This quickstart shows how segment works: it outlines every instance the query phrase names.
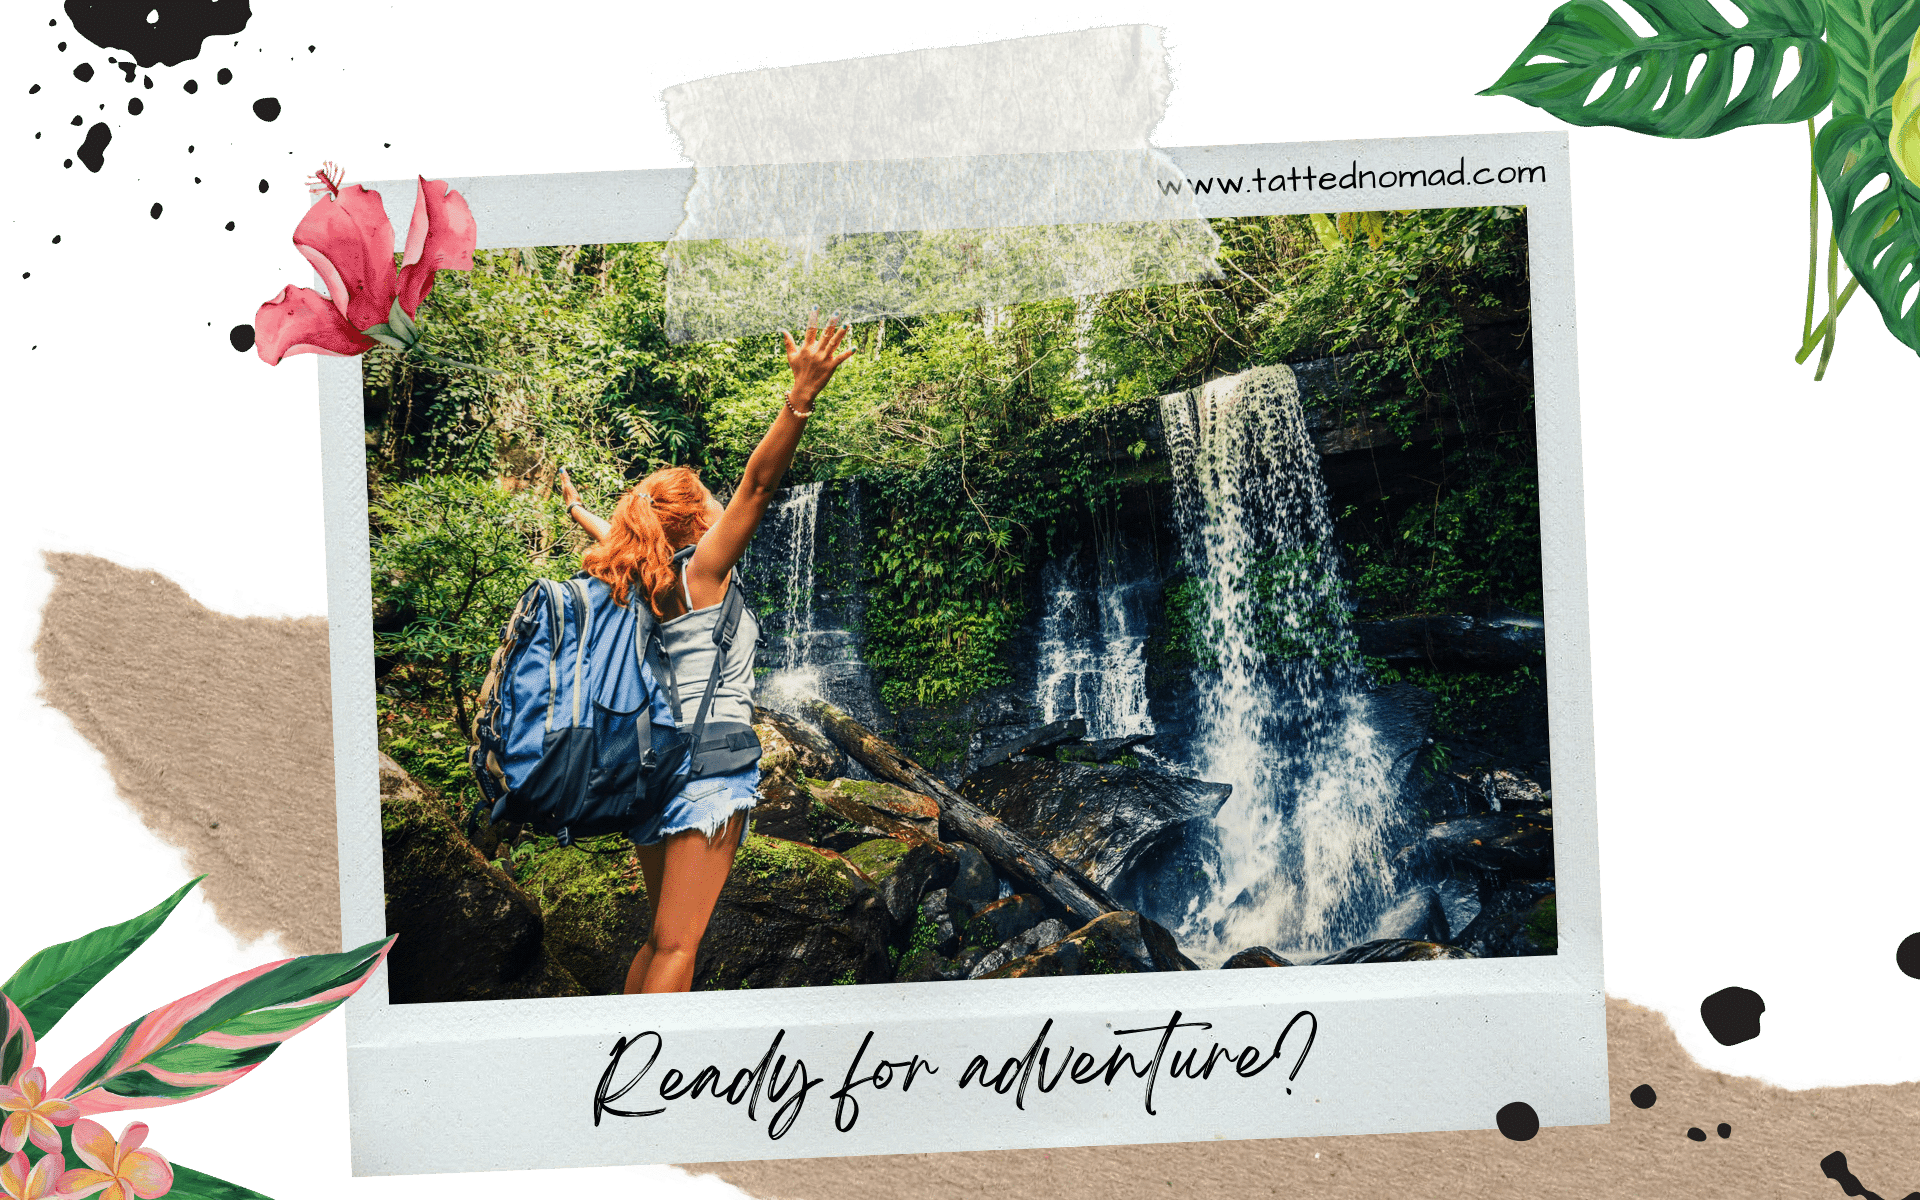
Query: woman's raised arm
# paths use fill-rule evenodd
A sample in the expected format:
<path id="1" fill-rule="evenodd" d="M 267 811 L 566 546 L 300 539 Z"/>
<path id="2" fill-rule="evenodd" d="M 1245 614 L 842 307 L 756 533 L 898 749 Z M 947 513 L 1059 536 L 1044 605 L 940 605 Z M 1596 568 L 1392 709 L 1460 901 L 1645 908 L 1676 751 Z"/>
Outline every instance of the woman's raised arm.
<path id="1" fill-rule="evenodd" d="M 558 473 L 557 481 L 563 498 L 567 503 L 568 515 L 597 541 L 604 540 L 610 529 L 610 524 L 585 507 L 579 494 L 572 484 L 569 476 L 564 467 Z"/>
<path id="2" fill-rule="evenodd" d="M 698 591 L 722 589 L 729 572 L 741 559 L 793 457 L 814 402 L 839 366 L 855 352 L 835 353 L 849 329 L 831 318 L 824 329 L 818 327 L 816 310 L 800 343 L 782 331 L 794 382 L 776 418 L 748 460 L 742 478 L 723 515 L 704 536 L 688 566 L 689 587 Z"/>

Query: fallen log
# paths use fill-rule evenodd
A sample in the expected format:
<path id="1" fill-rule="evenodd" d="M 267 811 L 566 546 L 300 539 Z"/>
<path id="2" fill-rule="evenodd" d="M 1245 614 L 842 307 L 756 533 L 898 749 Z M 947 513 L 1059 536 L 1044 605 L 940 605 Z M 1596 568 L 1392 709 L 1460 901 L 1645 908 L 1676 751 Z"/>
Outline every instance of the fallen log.
<path id="1" fill-rule="evenodd" d="M 825 701 L 813 701 L 803 706 L 805 716 L 819 725 L 831 739 L 876 776 L 932 798 L 939 806 L 941 828 L 980 849 L 997 867 L 1050 898 L 1083 923 L 1123 908 L 1085 876 L 974 804 L 842 710 Z"/>

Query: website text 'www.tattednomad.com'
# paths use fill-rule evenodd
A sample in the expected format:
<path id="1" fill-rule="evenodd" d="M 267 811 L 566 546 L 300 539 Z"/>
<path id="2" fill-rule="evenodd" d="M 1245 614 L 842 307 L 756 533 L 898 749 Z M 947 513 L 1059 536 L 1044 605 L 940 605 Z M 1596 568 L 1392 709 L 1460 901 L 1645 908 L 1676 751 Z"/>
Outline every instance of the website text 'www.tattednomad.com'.
<path id="1" fill-rule="evenodd" d="M 1164 195 L 1185 191 L 1203 195 L 1289 191 L 1320 191 L 1525 183 L 1545 183 L 1547 176 L 1545 165 L 1468 168 L 1463 156 L 1455 165 L 1420 169 L 1361 169 L 1355 160 L 1346 170 L 1317 171 L 1311 166 L 1270 173 L 1258 168 L 1251 176 L 1223 177 L 1197 177 L 1181 181 L 1159 180 Z"/>

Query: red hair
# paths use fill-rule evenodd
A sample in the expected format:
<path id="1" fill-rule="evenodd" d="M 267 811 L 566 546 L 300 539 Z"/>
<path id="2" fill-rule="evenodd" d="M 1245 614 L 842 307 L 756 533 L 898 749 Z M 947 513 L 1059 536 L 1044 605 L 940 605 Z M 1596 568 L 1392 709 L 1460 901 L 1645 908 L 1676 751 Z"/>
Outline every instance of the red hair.
<path id="1" fill-rule="evenodd" d="M 582 555 L 582 569 L 609 585 L 617 602 L 627 604 L 630 589 L 636 582 L 657 615 L 662 615 L 662 600 L 672 595 L 678 581 L 671 561 L 675 550 L 696 543 L 711 525 L 710 494 L 693 468 L 671 467 L 652 472 L 622 497 L 612 513 L 609 534 Z"/>

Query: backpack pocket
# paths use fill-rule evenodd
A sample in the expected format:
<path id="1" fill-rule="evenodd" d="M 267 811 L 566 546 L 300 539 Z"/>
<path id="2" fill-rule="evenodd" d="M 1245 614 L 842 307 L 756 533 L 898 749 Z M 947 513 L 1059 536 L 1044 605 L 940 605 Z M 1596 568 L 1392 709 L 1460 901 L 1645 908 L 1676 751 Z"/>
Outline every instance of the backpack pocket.
<path id="1" fill-rule="evenodd" d="M 496 801 L 491 819 L 526 822 L 542 833 L 555 833 L 568 825 L 583 794 L 596 757 L 597 731 L 590 725 L 560 727 L 544 733 L 540 759 L 520 785 Z"/>
<path id="2" fill-rule="evenodd" d="M 593 799 L 631 801 L 641 793 L 644 755 L 651 747 L 642 747 L 640 734 L 645 708 L 622 712 L 595 702 L 595 723 L 599 731 L 595 765 L 588 776 L 588 792 Z"/>

